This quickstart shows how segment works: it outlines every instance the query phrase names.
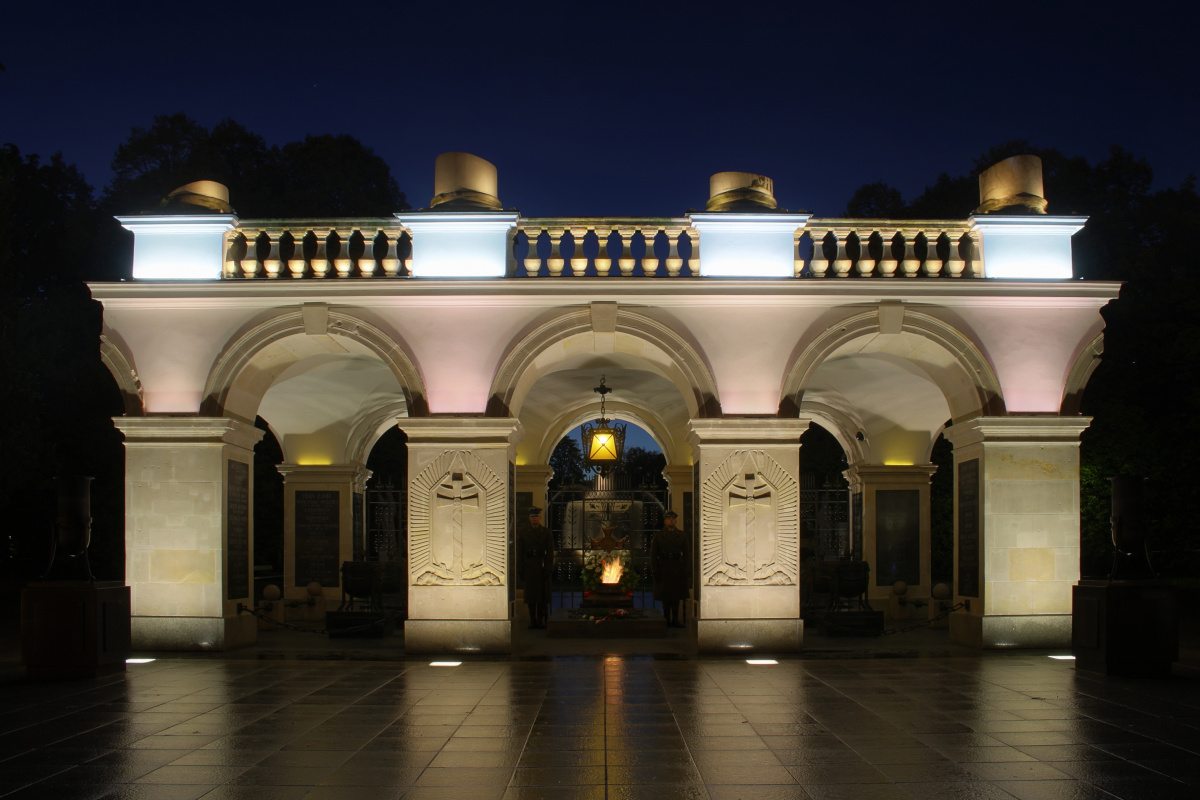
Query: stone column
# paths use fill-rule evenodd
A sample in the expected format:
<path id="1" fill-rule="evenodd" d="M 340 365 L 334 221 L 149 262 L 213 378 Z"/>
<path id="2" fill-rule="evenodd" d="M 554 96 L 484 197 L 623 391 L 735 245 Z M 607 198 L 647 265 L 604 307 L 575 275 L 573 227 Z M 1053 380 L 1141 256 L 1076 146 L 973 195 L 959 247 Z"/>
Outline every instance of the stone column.
<path id="1" fill-rule="evenodd" d="M 405 418 L 398 422 L 408 437 L 409 469 L 409 617 L 405 627 L 405 650 L 409 653 L 509 653 L 511 649 L 511 564 L 512 496 L 515 480 L 515 446 L 524 433 L 519 420 L 508 418 Z"/>
<path id="2" fill-rule="evenodd" d="M 690 422 L 692 448 L 700 485 L 696 592 L 698 596 L 697 639 L 700 652 L 789 652 L 801 649 L 804 626 L 800 618 L 799 563 L 800 437 L 810 424 L 808 419 L 761 418 L 757 419 L 701 419 Z"/>
<path id="3" fill-rule="evenodd" d="M 131 589 L 131 647 L 146 650 L 226 650 L 254 643 L 258 635 L 254 617 L 237 612 L 238 603 L 252 604 L 253 585 L 253 447 L 263 434 L 252 425 L 228 418 L 176 417 L 119 417 L 113 421 L 126 437 L 126 577 Z"/>
<path id="4" fill-rule="evenodd" d="M 983 648 L 1032 647 L 1067 647 L 1071 644 L 1072 587 L 1079 578 L 1080 534 L 1079 437 L 1092 421 L 1087 417 L 981 417 L 949 427 L 944 434 L 954 447 L 955 485 L 955 601 L 970 604 L 950 617 L 951 641 Z"/>
<path id="5" fill-rule="evenodd" d="M 906 599 L 929 599 L 931 586 L 930 563 L 930 480 L 937 467 L 933 465 L 875 465 L 855 464 L 845 471 L 853 494 L 861 493 L 863 559 L 870 564 L 870 585 L 867 597 L 875 610 L 887 610 L 894 596 L 892 588 L 896 581 L 904 581 L 908 586 Z M 890 616 L 897 617 L 896 609 L 892 607 Z"/>
<path id="6" fill-rule="evenodd" d="M 685 494 L 694 492 L 693 478 L 694 472 L 692 465 L 668 465 L 662 470 L 663 477 L 668 481 L 670 497 L 670 507 L 680 515 L 679 526 L 683 527 L 685 518 L 690 512 L 686 509 Z"/>
<path id="7" fill-rule="evenodd" d="M 288 617 L 294 619 L 323 620 L 327 610 L 341 602 L 341 564 L 361 556 L 364 515 L 363 494 L 365 483 L 372 473 L 360 464 L 308 465 L 285 463 L 276 467 L 284 478 L 284 600 L 304 601 L 308 600 L 307 586 L 314 581 L 322 586 L 322 603 L 289 607 Z"/>

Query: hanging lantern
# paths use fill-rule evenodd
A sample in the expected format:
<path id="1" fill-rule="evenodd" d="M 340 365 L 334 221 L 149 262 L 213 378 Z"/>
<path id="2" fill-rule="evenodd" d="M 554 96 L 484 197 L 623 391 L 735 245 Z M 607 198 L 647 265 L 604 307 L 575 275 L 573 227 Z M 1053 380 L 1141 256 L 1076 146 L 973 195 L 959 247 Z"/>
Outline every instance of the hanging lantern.
<path id="1" fill-rule="evenodd" d="M 585 466 L 602 475 L 607 475 L 619 463 L 623 453 L 626 430 L 626 424 L 612 421 L 606 418 L 605 407 L 605 396 L 613 390 L 605 385 L 603 376 L 599 386 L 593 390 L 601 396 L 600 417 L 592 423 L 586 423 L 581 426 L 581 437 L 583 445 Z"/>

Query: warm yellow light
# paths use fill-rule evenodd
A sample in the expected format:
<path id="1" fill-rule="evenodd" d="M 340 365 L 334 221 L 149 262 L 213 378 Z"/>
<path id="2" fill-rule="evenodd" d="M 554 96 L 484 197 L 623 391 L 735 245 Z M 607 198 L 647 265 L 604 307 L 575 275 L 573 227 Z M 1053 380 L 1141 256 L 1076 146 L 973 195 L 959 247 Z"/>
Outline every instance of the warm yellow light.
<path id="1" fill-rule="evenodd" d="M 616 439 L 611 430 L 602 428 L 594 431 L 591 441 L 591 447 L 588 458 L 592 461 L 618 461 L 616 450 Z"/>
<path id="2" fill-rule="evenodd" d="M 604 567 L 601 578 L 601 584 L 619 584 L 623 571 L 623 566 L 620 558 L 612 557 L 603 561 Z"/>
<path id="3" fill-rule="evenodd" d="M 332 465 L 332 461 L 326 457 L 302 457 L 297 460 L 296 464 L 306 466 L 310 465 L 327 466 Z"/>
<path id="4" fill-rule="evenodd" d="M 888 460 L 884 460 L 884 466 L 913 466 L 913 461 Z"/>

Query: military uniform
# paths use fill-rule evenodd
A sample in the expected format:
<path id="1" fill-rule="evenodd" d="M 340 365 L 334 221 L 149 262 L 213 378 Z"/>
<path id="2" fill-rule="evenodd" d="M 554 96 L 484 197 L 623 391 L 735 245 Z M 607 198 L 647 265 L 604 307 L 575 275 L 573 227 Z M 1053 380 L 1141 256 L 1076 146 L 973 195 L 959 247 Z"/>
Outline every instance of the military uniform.
<path id="1" fill-rule="evenodd" d="M 524 592 L 524 600 L 529 610 L 531 629 L 546 628 L 549 604 L 551 597 L 551 580 L 554 557 L 554 546 L 553 537 L 549 529 L 540 524 L 541 509 L 530 508 L 530 525 L 518 533 L 516 544 L 517 570 Z"/>
<path id="2" fill-rule="evenodd" d="M 683 627 L 680 612 L 680 602 L 688 598 L 690 582 L 690 549 L 687 535 L 679 529 L 665 526 L 662 530 L 655 534 L 650 551 L 651 568 L 654 584 L 654 599 L 661 602 L 667 622 L 670 627 Z M 668 512 L 667 517 L 676 517 L 675 512 Z"/>

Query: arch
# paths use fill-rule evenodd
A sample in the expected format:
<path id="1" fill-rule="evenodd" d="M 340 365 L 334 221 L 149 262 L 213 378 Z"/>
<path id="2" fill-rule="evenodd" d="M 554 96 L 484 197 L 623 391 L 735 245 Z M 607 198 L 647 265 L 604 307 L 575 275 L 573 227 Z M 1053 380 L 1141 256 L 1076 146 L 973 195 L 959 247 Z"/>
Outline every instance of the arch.
<path id="1" fill-rule="evenodd" d="M 929 375 L 944 393 L 955 422 L 981 415 L 1001 416 L 1006 413 L 1000 384 L 991 366 L 977 346 L 953 326 L 927 314 L 905 307 L 901 324 L 889 333 L 909 333 L 934 342 L 950 354 L 958 367 L 958 377 L 965 386 L 971 387 L 969 392 L 952 392 L 933 375 Z M 880 317 L 880 309 L 876 308 L 855 314 L 833 324 L 805 348 L 786 376 L 781 394 L 780 416 L 796 416 L 803 406 L 803 392 L 820 366 L 842 347 L 858 338 L 884 332 Z M 964 394 L 972 398 L 968 402 Z"/>
<path id="2" fill-rule="evenodd" d="M 488 416 L 517 417 L 527 394 L 539 377 L 553 371 L 554 361 L 544 355 L 554 346 L 577 342 L 581 349 L 599 353 L 621 351 L 622 340 L 632 340 L 637 343 L 640 357 L 663 368 L 663 376 L 672 382 L 679 391 L 692 418 L 720 416 L 719 394 L 711 372 L 693 345 L 667 326 L 649 317 L 617 306 L 614 326 L 602 325 L 596 328 L 592 307 L 582 308 L 564 313 L 539 326 L 514 345 L 502 360 L 492 384 L 487 410 Z M 613 335 L 612 347 L 598 348 L 595 342 L 582 342 L 580 338 Z"/>
<path id="3" fill-rule="evenodd" d="M 812 422 L 819 425 L 831 434 L 842 448 L 849 464 L 864 463 L 867 459 L 867 449 L 865 441 L 860 442 L 855 435 L 865 427 L 860 421 L 853 419 L 840 410 L 824 404 L 806 401 L 802 403 L 800 410 L 801 416 L 810 418 Z M 804 455 L 801 449 L 801 463 L 803 464 Z"/>
<path id="4" fill-rule="evenodd" d="M 117 344 L 115 334 L 108 332 L 100 335 L 100 355 L 103 363 L 115 379 L 122 397 L 125 416 L 136 417 L 144 416 L 144 407 L 143 390 L 135 368 L 123 348 Z"/>
<path id="5" fill-rule="evenodd" d="M 347 438 L 351 444 L 348 452 L 349 462 L 365 465 L 374 446 L 387 430 L 395 426 L 404 413 L 403 405 L 398 403 L 382 407 L 356 421 Z"/>
<path id="6" fill-rule="evenodd" d="M 228 344 L 215 361 L 206 381 L 200 413 L 206 416 L 245 416 L 230 413 L 230 394 L 240 377 L 258 354 L 271 345 L 295 336 L 324 335 L 347 338 L 374 353 L 392 372 L 405 394 L 409 416 L 428 416 L 428 408 L 425 398 L 424 382 L 414 361 L 395 339 L 373 324 L 345 308 L 332 308 L 324 304 L 307 304 L 273 311 L 246 328 Z"/>
<path id="7" fill-rule="evenodd" d="M 1073 416 L 1081 413 L 1082 396 L 1092 375 L 1101 362 L 1104 349 L 1104 334 L 1100 333 L 1083 347 L 1075 359 L 1068 373 L 1060 409 L 1061 416 Z"/>

